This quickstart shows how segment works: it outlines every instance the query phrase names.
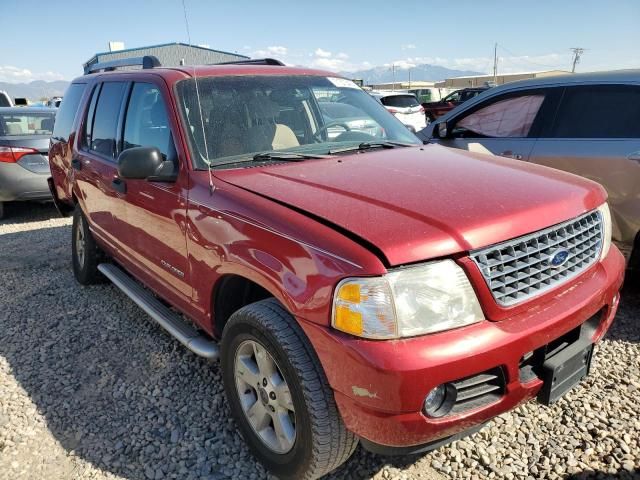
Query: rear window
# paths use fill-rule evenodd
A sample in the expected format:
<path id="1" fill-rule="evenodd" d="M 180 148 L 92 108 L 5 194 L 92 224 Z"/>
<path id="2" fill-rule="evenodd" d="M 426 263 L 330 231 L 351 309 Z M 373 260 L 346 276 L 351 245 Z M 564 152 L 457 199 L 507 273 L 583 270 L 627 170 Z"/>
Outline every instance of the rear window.
<path id="1" fill-rule="evenodd" d="M 558 110 L 552 136 L 558 138 L 640 138 L 640 87 L 628 85 L 600 85 L 592 86 L 571 87 L 567 89 Z"/>
<path id="2" fill-rule="evenodd" d="M 414 107 L 419 105 L 419 104 L 415 96 L 411 95 L 394 95 L 392 96 L 388 96 L 381 98 L 381 103 L 386 106 L 404 108 Z"/>
<path id="3" fill-rule="evenodd" d="M 19 112 L 4 112 L 0 114 L 0 136 L 42 135 L 48 136 L 52 134 L 55 118 L 55 114 L 51 112 L 23 113 Z"/>
<path id="4" fill-rule="evenodd" d="M 71 84 L 66 92 L 57 114 L 52 136 L 55 140 L 67 142 L 72 130 L 75 117 L 86 86 L 85 84 Z"/>

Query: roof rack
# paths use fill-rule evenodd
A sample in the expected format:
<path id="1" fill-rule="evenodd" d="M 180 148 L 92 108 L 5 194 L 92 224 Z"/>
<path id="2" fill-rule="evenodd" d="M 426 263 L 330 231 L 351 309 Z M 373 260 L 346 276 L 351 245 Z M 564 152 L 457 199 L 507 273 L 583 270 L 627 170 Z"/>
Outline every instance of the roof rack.
<path id="1" fill-rule="evenodd" d="M 135 66 L 140 66 L 144 69 L 148 69 L 161 66 L 160 62 L 156 56 L 143 56 L 141 57 L 134 57 L 110 61 L 98 63 L 91 65 L 85 66 L 84 71 L 85 74 L 93 73 L 99 71 L 113 71 L 120 67 Z"/>
<path id="2" fill-rule="evenodd" d="M 277 59 L 269 58 L 265 58 L 261 59 L 252 59 L 224 62 L 213 64 L 216 65 L 241 65 L 245 64 L 254 65 L 260 65 L 281 66 L 285 66 L 285 64 Z"/>

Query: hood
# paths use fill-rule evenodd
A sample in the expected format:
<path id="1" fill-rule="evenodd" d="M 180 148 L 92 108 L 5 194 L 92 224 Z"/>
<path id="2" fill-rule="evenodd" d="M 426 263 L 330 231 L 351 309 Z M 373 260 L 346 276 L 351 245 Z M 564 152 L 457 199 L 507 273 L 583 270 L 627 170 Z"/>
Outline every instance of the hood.
<path id="1" fill-rule="evenodd" d="M 263 167 L 217 171 L 216 176 L 232 184 L 309 214 L 354 236 L 378 254 L 390 266 L 410 263 L 473 250 L 539 230 L 579 215 L 600 205 L 607 196 L 601 186 L 586 179 L 552 169 L 522 162 L 446 148 L 437 144 L 363 153 L 328 159 L 269 165 Z"/>

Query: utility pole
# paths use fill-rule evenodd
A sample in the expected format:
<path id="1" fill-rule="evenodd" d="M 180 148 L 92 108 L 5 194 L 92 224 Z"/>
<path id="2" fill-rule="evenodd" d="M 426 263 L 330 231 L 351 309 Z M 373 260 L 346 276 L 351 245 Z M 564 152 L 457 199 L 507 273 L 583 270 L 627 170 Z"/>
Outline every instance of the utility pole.
<path id="1" fill-rule="evenodd" d="M 395 64 L 392 64 L 391 68 L 392 72 L 392 91 L 395 91 L 395 82 L 396 78 L 395 76 L 396 68 Z"/>
<path id="2" fill-rule="evenodd" d="M 411 89 L 411 68 L 409 68 L 408 71 L 408 79 L 409 89 Z"/>
<path id="3" fill-rule="evenodd" d="M 584 53 L 585 49 L 583 48 L 577 47 L 576 47 L 569 49 L 573 51 L 573 55 L 572 69 L 572 73 L 575 73 L 576 65 L 580 62 L 580 58 L 583 53 Z"/>
<path id="4" fill-rule="evenodd" d="M 493 78 L 494 86 L 497 82 L 497 70 L 498 66 L 497 47 L 497 41 L 494 45 L 494 57 L 493 74 Z"/>

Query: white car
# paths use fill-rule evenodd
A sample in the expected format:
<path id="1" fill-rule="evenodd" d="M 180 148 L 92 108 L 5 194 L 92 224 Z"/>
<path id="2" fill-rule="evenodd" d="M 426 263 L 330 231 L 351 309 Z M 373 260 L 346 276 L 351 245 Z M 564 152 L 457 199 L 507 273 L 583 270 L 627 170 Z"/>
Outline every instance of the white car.
<path id="1" fill-rule="evenodd" d="M 426 127 L 426 118 L 424 109 L 413 94 L 400 92 L 385 92 L 377 91 L 370 94 L 379 101 L 388 111 L 394 115 L 413 132 L 418 132 Z"/>

